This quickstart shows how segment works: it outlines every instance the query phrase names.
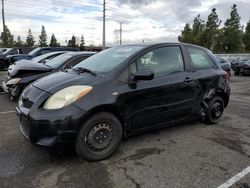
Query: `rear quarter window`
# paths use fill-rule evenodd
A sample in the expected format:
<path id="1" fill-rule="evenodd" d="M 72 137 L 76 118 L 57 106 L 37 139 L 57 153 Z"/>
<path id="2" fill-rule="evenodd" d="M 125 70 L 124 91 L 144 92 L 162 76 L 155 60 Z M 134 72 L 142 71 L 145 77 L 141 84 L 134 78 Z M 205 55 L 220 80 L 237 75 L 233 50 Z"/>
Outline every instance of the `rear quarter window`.
<path id="1" fill-rule="evenodd" d="M 214 63 L 206 53 L 202 50 L 198 48 L 192 47 L 187 47 L 191 60 L 191 64 L 193 68 L 198 69 L 204 69 L 215 68 Z"/>

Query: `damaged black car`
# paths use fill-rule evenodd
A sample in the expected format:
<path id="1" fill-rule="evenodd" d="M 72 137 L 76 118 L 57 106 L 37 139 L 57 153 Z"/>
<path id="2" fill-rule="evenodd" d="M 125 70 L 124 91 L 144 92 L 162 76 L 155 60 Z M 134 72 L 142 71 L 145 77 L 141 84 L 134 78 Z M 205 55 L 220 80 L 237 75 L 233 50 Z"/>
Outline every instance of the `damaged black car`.
<path id="1" fill-rule="evenodd" d="M 31 143 L 42 146 L 53 146 L 59 143 L 74 143 L 77 153 L 86 160 L 93 161 L 102 160 L 111 156 L 118 147 L 124 137 L 150 130 L 194 120 L 201 119 L 210 124 L 219 123 L 224 110 L 229 103 L 230 89 L 228 82 L 228 75 L 220 66 L 216 58 L 209 50 L 195 45 L 175 43 L 161 43 L 157 44 L 128 45 L 110 48 L 99 53 L 81 62 L 68 71 L 54 73 L 31 84 L 26 88 L 20 97 L 16 111 L 20 121 L 20 129 L 22 133 Z"/>
<path id="2" fill-rule="evenodd" d="M 49 74 L 51 74 L 60 70 L 65 70 L 70 68 L 78 63 L 96 53 L 94 52 L 58 52 L 60 53 L 64 53 L 60 55 L 55 57 L 49 61 L 45 61 L 44 63 L 37 63 L 30 61 L 25 61 L 17 63 L 14 67 L 9 76 L 9 80 L 2 83 L 2 87 L 5 92 L 9 93 L 12 99 L 15 100 L 19 97 L 24 88 L 32 82 Z"/>

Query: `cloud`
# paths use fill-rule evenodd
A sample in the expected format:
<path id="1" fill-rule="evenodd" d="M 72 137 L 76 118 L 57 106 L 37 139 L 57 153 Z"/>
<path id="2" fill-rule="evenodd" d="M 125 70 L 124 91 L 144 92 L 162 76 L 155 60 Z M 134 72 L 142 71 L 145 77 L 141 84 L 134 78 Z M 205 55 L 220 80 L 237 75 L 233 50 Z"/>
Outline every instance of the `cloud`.
<path id="1" fill-rule="evenodd" d="M 153 3 L 157 0 L 117 0 L 118 5 L 123 4 L 128 4 L 133 7 L 136 7 L 146 5 L 148 5 Z"/>
<path id="2" fill-rule="evenodd" d="M 116 44 L 114 31 L 120 28 L 120 22 L 123 22 L 123 39 L 124 43 L 128 43 L 145 41 L 152 42 L 158 42 L 177 41 L 177 37 L 187 22 L 191 23 L 196 15 L 201 14 L 202 19 L 206 20 L 213 7 L 217 8 L 220 19 L 224 21 L 228 18 L 231 10 L 230 8 L 234 2 L 233 0 L 153 0 L 107 0 L 107 12 L 106 33 L 107 43 L 111 45 Z M 65 41 L 70 39 L 73 34 L 79 39 L 83 33 L 87 44 L 93 44 L 97 45 L 102 44 L 102 0 L 83 0 L 79 1 L 57 0 L 34 0 L 24 1 L 21 3 L 17 0 L 5 1 L 6 23 L 15 37 L 19 34 L 24 41 L 26 38 L 28 29 L 31 28 L 37 42 L 41 29 L 44 24 L 49 38 L 53 32 L 61 44 L 66 44 Z M 249 10 L 250 4 L 249 0 L 238 0 L 237 3 L 239 12 L 241 19 L 243 25 L 250 19 Z"/>

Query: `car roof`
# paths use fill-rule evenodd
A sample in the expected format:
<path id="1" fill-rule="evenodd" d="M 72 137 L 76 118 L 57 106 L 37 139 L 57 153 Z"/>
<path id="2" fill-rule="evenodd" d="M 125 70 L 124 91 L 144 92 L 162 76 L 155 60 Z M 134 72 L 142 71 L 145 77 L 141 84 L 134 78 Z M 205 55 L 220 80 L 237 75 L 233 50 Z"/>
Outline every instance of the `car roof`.
<path id="1" fill-rule="evenodd" d="M 147 47 L 159 46 L 164 45 L 181 45 L 190 46 L 203 49 L 205 50 L 209 50 L 208 49 L 201 46 L 200 46 L 193 44 L 188 43 L 174 42 L 169 42 L 161 43 L 157 42 L 159 43 L 155 42 L 149 42 L 145 43 L 139 43 L 131 44 L 121 45 L 124 46 L 141 46 L 146 48 Z"/>
<path id="2" fill-rule="evenodd" d="M 96 52 L 88 51 L 74 52 L 70 52 L 68 51 L 64 54 L 72 55 L 76 55 L 74 56 L 81 55 L 92 55 L 96 54 Z"/>
<path id="3" fill-rule="evenodd" d="M 54 52 L 50 52 L 43 54 L 43 55 L 47 54 L 48 56 L 51 55 L 63 53 L 69 52 L 67 51 L 56 51 Z"/>

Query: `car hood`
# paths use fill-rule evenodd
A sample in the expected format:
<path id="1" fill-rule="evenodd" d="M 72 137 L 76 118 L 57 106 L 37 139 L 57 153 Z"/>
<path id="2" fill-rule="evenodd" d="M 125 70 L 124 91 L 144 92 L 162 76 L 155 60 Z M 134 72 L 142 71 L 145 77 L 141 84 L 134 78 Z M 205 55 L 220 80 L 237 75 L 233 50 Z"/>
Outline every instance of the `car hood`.
<path id="1" fill-rule="evenodd" d="M 1 56 L 0 54 L 0 59 L 6 59 L 6 55 L 2 54 Z"/>
<path id="2" fill-rule="evenodd" d="M 14 66 L 11 74 L 9 75 L 12 77 L 20 76 L 22 75 L 29 74 L 33 74 L 47 72 L 52 70 L 52 68 L 45 65 L 46 64 L 37 63 L 31 60 L 22 60 L 17 62 L 16 62 Z"/>
<path id="3" fill-rule="evenodd" d="M 90 74 L 87 73 L 79 74 L 64 72 L 60 71 L 62 72 L 57 72 L 44 77 L 34 82 L 33 85 L 34 86 L 42 90 L 51 94 L 53 94 L 67 87 L 77 85 L 92 85 L 90 84 L 100 79 L 100 76 L 94 76 Z"/>

